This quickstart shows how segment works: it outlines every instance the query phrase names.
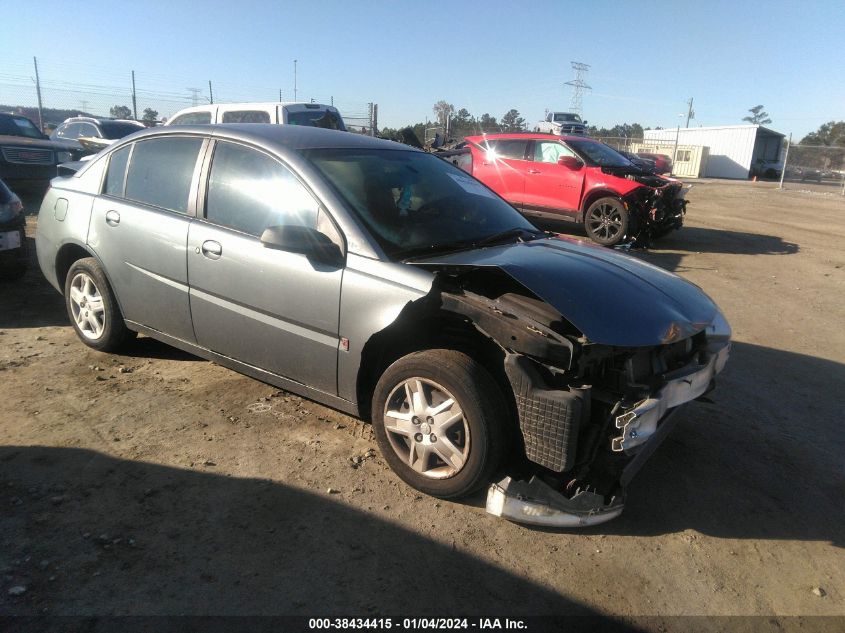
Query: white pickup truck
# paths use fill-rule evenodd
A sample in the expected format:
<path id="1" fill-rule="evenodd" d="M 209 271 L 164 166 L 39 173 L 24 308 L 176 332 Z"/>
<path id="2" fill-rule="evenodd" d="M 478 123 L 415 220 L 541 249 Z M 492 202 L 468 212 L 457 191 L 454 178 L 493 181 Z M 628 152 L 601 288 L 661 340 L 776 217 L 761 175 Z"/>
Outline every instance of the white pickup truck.
<path id="1" fill-rule="evenodd" d="M 534 132 L 555 134 L 556 135 L 577 135 L 586 136 L 586 121 L 582 121 L 578 114 L 566 112 L 548 112 L 546 118 L 535 125 Z"/>

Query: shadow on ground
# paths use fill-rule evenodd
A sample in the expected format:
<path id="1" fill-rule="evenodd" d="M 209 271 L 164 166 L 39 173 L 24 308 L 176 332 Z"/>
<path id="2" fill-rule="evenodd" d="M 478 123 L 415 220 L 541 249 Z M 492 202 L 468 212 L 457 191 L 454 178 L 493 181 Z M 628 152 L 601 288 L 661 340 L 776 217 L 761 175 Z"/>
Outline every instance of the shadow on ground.
<path id="1" fill-rule="evenodd" d="M 263 480 L 242 479 L 116 459 L 94 451 L 65 448 L 10 446 L 0 448 L 1 562 L 8 585 L 25 585 L 28 591 L 17 599 L 0 592 L 0 613 L 35 614 L 46 608 L 51 614 L 318 614 L 322 615 L 429 614 L 590 614 L 590 610 L 556 593 L 455 550 L 454 546 L 444 545 L 333 500 L 329 495 L 314 494 Z"/>

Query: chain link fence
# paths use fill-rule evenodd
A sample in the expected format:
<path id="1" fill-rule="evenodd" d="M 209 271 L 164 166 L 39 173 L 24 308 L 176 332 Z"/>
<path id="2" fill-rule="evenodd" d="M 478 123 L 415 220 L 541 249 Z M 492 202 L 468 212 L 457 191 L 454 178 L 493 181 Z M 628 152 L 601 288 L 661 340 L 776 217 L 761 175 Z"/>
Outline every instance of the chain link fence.
<path id="1" fill-rule="evenodd" d="M 137 74 L 130 70 L 117 72 L 112 69 L 89 67 L 89 78 L 85 83 L 69 82 L 62 76 L 71 69 L 65 63 L 33 60 L 32 64 L 8 62 L 0 70 L 0 111 L 21 114 L 31 119 L 47 134 L 66 119 L 73 116 L 89 116 L 99 118 L 124 118 L 140 120 L 150 125 L 162 122 L 183 108 L 211 103 L 293 101 L 321 103 L 337 107 L 350 131 L 372 135 L 376 134 L 378 106 L 374 103 L 337 99 L 332 95 L 313 95 L 264 86 L 237 86 L 210 82 L 198 82 L 184 78 Z M 181 91 L 171 87 L 181 85 L 192 86 Z M 78 72 L 78 66 L 74 65 L 73 72 Z"/>
<path id="2" fill-rule="evenodd" d="M 785 153 L 782 172 L 778 174 L 781 178 L 781 187 L 789 189 L 804 189 L 809 188 L 813 190 L 830 192 L 835 191 L 845 195 L 845 147 L 791 144 Z"/>

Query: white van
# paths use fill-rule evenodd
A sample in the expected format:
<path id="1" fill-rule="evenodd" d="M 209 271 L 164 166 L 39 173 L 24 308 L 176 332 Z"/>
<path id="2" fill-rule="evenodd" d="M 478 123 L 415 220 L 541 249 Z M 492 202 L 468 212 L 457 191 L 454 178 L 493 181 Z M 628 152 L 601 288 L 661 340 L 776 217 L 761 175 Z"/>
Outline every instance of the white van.
<path id="1" fill-rule="evenodd" d="M 255 103 L 229 103 L 213 104 L 191 107 L 180 110 L 167 121 L 166 125 L 186 125 L 228 123 L 265 123 L 312 126 L 347 131 L 341 115 L 335 107 L 323 104 L 311 103 L 253 102 Z"/>

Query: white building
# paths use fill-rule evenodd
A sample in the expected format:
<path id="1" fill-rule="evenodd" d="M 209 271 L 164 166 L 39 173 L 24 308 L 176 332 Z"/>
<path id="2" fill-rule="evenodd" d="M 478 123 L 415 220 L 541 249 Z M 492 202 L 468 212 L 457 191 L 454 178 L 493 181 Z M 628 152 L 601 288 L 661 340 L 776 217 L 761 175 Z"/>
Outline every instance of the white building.
<path id="1" fill-rule="evenodd" d="M 752 164 L 760 158 L 775 160 L 780 159 L 783 146 L 784 135 L 758 125 L 746 124 L 739 125 L 655 130 L 645 130 L 644 135 L 644 144 L 651 142 L 674 145 L 676 138 L 678 146 L 704 146 L 710 149 L 703 176 L 707 177 L 745 179 L 749 177 Z"/>

